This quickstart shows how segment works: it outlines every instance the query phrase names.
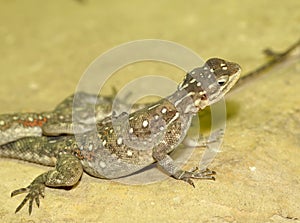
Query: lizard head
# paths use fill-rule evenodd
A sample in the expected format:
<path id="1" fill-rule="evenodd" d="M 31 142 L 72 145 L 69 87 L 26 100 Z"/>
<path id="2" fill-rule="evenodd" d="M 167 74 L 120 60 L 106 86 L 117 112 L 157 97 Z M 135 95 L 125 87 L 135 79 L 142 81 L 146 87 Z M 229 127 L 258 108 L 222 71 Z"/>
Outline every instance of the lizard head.
<path id="1" fill-rule="evenodd" d="M 187 110 L 196 110 L 203 109 L 207 106 L 213 104 L 219 100 L 232 88 L 239 78 L 241 70 L 240 66 L 237 63 L 225 61 L 225 60 L 217 58 L 210 58 L 203 66 L 194 69 L 186 75 L 184 81 L 179 85 L 178 90 L 187 92 L 185 94 L 191 98 L 193 102 L 193 109 L 188 106 Z"/>

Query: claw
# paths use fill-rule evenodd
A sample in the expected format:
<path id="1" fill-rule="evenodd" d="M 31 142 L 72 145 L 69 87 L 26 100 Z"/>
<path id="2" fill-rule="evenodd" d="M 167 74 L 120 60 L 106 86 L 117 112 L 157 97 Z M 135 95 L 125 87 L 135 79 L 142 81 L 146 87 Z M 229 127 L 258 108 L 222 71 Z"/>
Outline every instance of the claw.
<path id="1" fill-rule="evenodd" d="M 195 167 L 191 169 L 190 168 L 189 172 L 193 173 L 199 170 L 199 168 L 197 167 Z"/>
<path id="2" fill-rule="evenodd" d="M 182 178 L 181 180 L 185 181 L 186 182 L 195 188 L 194 181 L 193 183 L 192 179 L 187 177 L 188 178 Z"/>
<path id="3" fill-rule="evenodd" d="M 217 174 L 216 173 L 215 171 L 212 171 L 208 169 L 203 170 L 199 170 L 199 168 L 197 167 L 189 171 L 181 171 L 179 172 L 177 177 L 175 176 L 177 179 L 182 180 L 188 183 L 194 187 L 195 187 L 194 183 L 193 183 L 192 179 L 202 179 L 211 180 L 215 180 L 215 178 L 213 175 Z"/>
<path id="4" fill-rule="evenodd" d="M 195 188 L 194 182 L 190 179 L 189 178 L 187 182 Z"/>
<path id="5" fill-rule="evenodd" d="M 200 170 L 197 168 L 196 172 L 197 171 L 199 170 L 199 174 L 200 173 L 207 176 L 214 175 L 216 175 L 216 172 L 207 168 L 204 170 Z"/>
<path id="6" fill-rule="evenodd" d="M 204 179 L 211 180 L 215 180 L 215 177 L 213 175 L 217 174 L 216 173 L 215 171 L 212 171 L 208 169 L 202 170 L 198 170 L 198 167 L 193 173 L 193 177 L 197 179 Z"/>

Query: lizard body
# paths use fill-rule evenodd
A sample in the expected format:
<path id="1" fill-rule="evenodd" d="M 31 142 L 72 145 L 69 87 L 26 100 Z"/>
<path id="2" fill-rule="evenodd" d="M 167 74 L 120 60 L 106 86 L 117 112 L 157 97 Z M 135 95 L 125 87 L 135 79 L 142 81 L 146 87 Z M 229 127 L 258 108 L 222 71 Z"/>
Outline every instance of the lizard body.
<path id="1" fill-rule="evenodd" d="M 39 197 L 44 195 L 45 186 L 57 187 L 64 186 L 71 186 L 77 183 L 84 171 L 95 177 L 112 179 L 122 177 L 133 173 L 155 162 L 168 174 L 176 179 L 185 181 L 194 186 L 192 179 L 213 179 L 214 172 L 209 170 L 201 171 L 186 171 L 176 166 L 173 160 L 168 154 L 176 148 L 183 140 L 191 123 L 191 119 L 199 111 L 221 99 L 237 81 L 241 70 L 238 64 L 214 58 L 208 60 L 202 67 L 196 68 L 187 74 L 184 80 L 173 94 L 153 104 L 149 105 L 130 114 L 124 113 L 116 117 L 106 118 L 97 122 L 97 132 L 87 130 L 82 132 L 78 138 L 73 135 L 60 135 L 64 133 L 69 133 L 71 124 L 70 120 L 57 120 L 58 111 L 68 110 L 70 106 L 66 102 L 59 105 L 51 117 L 54 121 L 38 123 L 41 133 L 37 136 L 33 135 L 19 136 L 12 141 L 7 139 L 0 147 L 0 156 L 19 159 L 55 167 L 56 168 L 40 175 L 28 187 L 13 191 L 12 196 L 26 192 L 27 196 L 17 208 L 16 213 L 29 201 L 29 213 L 31 213 L 34 200 L 39 207 Z M 51 132 L 51 126 L 59 126 L 60 122 L 66 126 Z M 8 129 L 12 129 L 13 124 L 8 123 Z M 50 123 L 47 132 L 43 128 L 47 129 L 47 123 Z M 64 111 L 63 115 L 72 113 Z"/>

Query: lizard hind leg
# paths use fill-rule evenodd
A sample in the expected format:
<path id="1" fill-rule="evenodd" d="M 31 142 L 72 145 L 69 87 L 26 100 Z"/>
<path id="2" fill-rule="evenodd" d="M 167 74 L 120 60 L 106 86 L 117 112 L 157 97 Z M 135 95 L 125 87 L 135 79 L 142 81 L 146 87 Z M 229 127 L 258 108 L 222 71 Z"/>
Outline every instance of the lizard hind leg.
<path id="1" fill-rule="evenodd" d="M 57 187 L 72 186 L 76 184 L 82 176 L 83 170 L 82 166 L 78 158 L 72 155 L 68 154 L 64 154 L 60 155 L 57 161 L 55 169 L 44 173 L 35 178 L 30 185 L 25 188 L 21 188 L 12 192 L 11 197 L 15 196 L 22 193 L 27 193 L 26 197 L 25 197 L 21 203 L 16 209 L 15 213 L 22 209 L 22 208 L 29 200 L 29 214 L 31 214 L 34 200 L 38 208 L 40 204 L 39 197 L 44 197 L 44 191 L 46 186 L 51 187 Z"/>

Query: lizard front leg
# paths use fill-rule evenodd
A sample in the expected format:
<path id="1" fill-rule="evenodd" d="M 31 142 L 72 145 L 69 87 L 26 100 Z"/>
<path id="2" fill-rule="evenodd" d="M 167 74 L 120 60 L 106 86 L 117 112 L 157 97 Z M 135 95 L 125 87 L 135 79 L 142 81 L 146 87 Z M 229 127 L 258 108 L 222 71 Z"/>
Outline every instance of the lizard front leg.
<path id="1" fill-rule="evenodd" d="M 208 169 L 201 171 L 197 168 L 192 169 L 194 170 L 188 171 L 182 170 L 181 168 L 176 165 L 174 161 L 167 153 L 168 150 L 163 146 L 159 145 L 153 149 L 153 158 L 157 161 L 159 166 L 162 167 L 163 170 L 176 179 L 185 181 L 194 187 L 195 187 L 193 182 L 192 179 L 200 179 L 215 180 L 215 178 L 213 175 L 217 174 L 215 172 Z"/>
<path id="2" fill-rule="evenodd" d="M 73 186 L 78 182 L 83 173 L 83 169 L 79 159 L 72 155 L 68 154 L 63 154 L 58 157 L 55 169 L 44 173 L 35 178 L 31 184 L 28 187 L 19 189 L 12 192 L 11 195 L 12 197 L 19 194 L 24 193 L 28 193 L 24 199 L 21 203 L 16 209 L 16 214 L 29 200 L 29 213 L 31 215 L 33 202 L 34 200 L 38 208 L 40 204 L 39 197 L 44 197 L 44 191 L 46 186 L 51 187 Z"/>

